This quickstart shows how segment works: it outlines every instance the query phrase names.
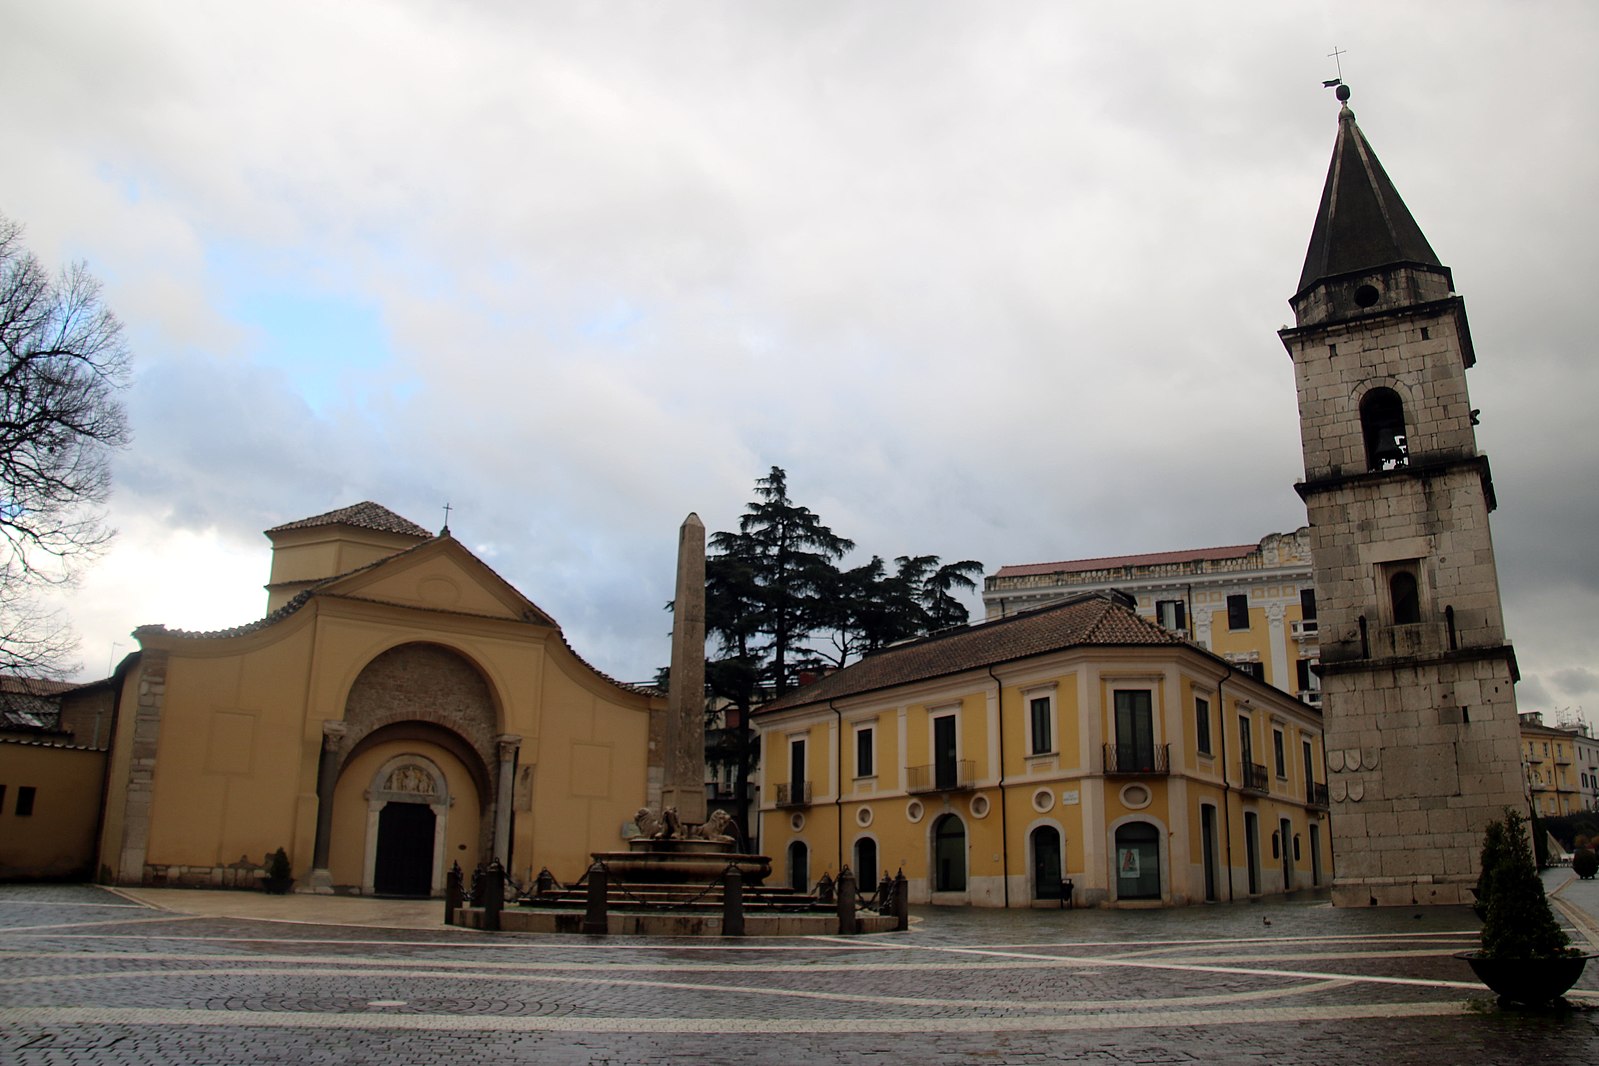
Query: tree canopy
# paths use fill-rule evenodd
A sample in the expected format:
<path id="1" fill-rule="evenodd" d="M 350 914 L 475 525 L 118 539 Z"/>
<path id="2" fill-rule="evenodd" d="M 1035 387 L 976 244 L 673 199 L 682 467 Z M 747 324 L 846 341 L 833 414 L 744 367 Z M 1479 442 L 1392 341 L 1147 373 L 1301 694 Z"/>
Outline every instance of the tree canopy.
<path id="1" fill-rule="evenodd" d="M 128 441 L 127 419 L 118 394 L 126 383 L 129 357 L 117 318 L 101 304 L 99 283 L 78 263 L 52 276 L 22 244 L 20 226 L 0 216 L 0 474 L 0 671 L 52 677 L 68 671 L 76 640 L 54 614 L 40 607 L 36 594 L 44 585 L 72 583 L 80 565 L 103 547 L 111 535 L 100 508 L 110 491 L 110 454 Z"/>

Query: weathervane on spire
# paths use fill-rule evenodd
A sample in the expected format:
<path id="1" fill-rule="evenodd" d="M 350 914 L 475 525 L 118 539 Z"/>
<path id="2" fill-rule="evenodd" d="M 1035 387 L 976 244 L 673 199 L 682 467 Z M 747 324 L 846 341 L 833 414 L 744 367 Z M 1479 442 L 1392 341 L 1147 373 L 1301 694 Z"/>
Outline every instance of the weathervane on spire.
<path id="1" fill-rule="evenodd" d="M 1350 93 L 1348 86 L 1343 84 L 1341 66 L 1341 55 L 1347 54 L 1347 50 L 1340 49 L 1335 45 L 1334 51 L 1328 54 L 1328 58 L 1334 58 L 1338 74 L 1336 78 L 1329 80 L 1324 80 L 1322 84 L 1324 88 L 1336 88 L 1335 94 L 1341 102 L 1345 102 L 1349 99 Z"/>

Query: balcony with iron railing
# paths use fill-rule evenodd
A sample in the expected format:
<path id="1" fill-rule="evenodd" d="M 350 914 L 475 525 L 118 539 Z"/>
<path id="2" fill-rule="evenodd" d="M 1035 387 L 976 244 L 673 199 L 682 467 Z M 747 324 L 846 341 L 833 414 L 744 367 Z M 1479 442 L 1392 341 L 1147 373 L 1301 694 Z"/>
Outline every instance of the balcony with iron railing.
<path id="1" fill-rule="evenodd" d="M 1243 782 L 1240 788 L 1240 792 L 1265 796 L 1269 793 L 1269 777 L 1267 767 L 1260 763 L 1244 763 L 1243 772 Z"/>
<path id="2" fill-rule="evenodd" d="M 1169 744 L 1149 745 L 1130 745 L 1104 744 L 1103 749 L 1103 770 L 1106 775 L 1166 775 L 1170 773 Z"/>
<path id="3" fill-rule="evenodd" d="M 1328 787 L 1325 783 L 1310 782 L 1307 788 L 1307 805 L 1316 808 L 1327 809 L 1329 805 L 1329 796 Z"/>
<path id="4" fill-rule="evenodd" d="M 781 783 L 776 786 L 776 806 L 781 807 L 802 807 L 810 805 L 812 796 L 812 787 L 810 781 L 793 783 Z"/>
<path id="5" fill-rule="evenodd" d="M 974 760 L 954 760 L 928 765 L 907 767 L 907 792 L 938 792 L 971 790 L 974 786 Z"/>

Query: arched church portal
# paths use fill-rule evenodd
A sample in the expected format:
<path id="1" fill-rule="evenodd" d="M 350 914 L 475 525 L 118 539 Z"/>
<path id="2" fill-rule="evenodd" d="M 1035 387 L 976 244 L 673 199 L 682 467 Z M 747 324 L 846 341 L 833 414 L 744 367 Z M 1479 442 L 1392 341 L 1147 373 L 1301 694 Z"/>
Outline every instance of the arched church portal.
<path id="1" fill-rule="evenodd" d="M 451 801 L 446 777 L 436 763 L 421 754 L 409 753 L 388 759 L 373 776 L 368 793 L 368 809 L 363 892 L 378 895 L 425 897 L 441 893 L 447 866 L 446 855 L 447 826 Z"/>

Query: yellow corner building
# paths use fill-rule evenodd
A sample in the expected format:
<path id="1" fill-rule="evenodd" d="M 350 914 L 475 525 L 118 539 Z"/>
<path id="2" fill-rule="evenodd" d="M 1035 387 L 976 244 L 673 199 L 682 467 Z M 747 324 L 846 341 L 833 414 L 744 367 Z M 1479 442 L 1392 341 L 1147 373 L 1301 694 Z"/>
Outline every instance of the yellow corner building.
<path id="1" fill-rule="evenodd" d="M 1247 898 L 1328 885 L 1332 877 L 1320 712 L 1139 614 L 1125 595 L 1095 593 L 880 651 L 767 705 L 754 718 L 761 740 L 760 845 L 785 881 L 802 888 L 848 864 L 867 892 L 884 873 L 905 872 L 912 902 L 986 906 L 1166 906 Z"/>
<path id="2" fill-rule="evenodd" d="M 267 852 L 284 847 L 300 890 L 407 896 L 439 895 L 452 863 L 467 869 L 496 857 L 523 880 L 543 865 L 569 881 L 586 869 L 589 852 L 619 845 L 623 825 L 650 796 L 653 727 L 660 731 L 666 703 L 657 692 L 617 683 L 589 666 L 567 645 L 557 623 L 444 531 L 438 536 L 369 501 L 269 530 L 273 556 L 267 616 L 228 632 L 194 634 L 149 625 L 134 632 L 140 647 L 118 669 L 116 722 L 99 850 L 100 876 L 113 882 L 180 885 L 253 885 Z"/>

